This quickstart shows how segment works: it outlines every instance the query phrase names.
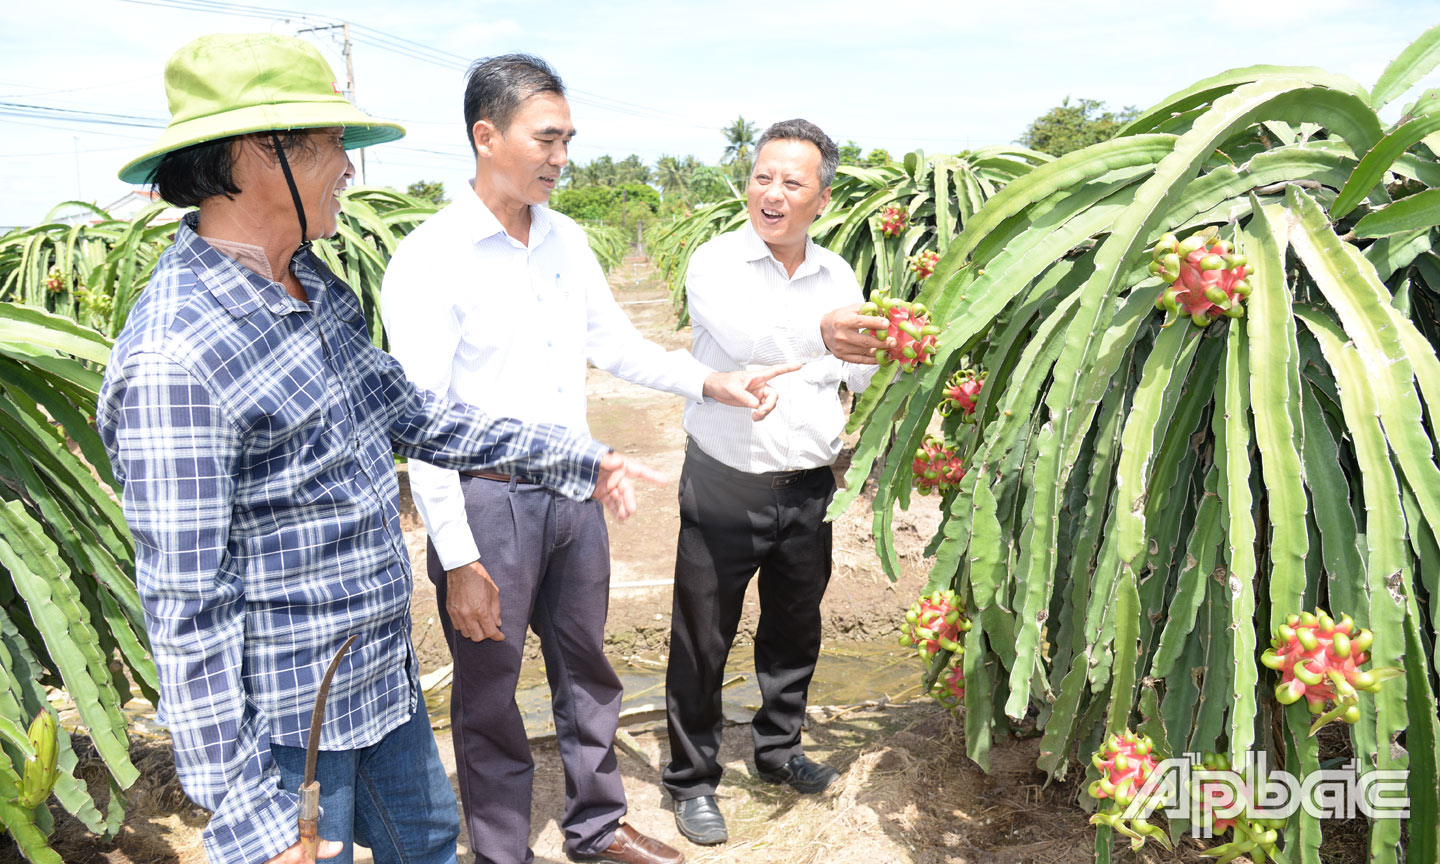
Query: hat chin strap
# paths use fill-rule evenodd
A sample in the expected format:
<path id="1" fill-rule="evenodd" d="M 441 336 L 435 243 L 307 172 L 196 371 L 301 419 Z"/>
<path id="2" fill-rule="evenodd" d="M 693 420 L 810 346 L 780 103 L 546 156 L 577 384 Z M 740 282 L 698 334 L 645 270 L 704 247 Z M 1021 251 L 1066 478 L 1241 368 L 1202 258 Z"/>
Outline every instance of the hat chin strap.
<path id="1" fill-rule="evenodd" d="M 309 250 L 310 244 L 307 222 L 303 204 L 290 167 L 277 132 L 271 130 L 271 135 L 276 153 L 294 203 L 298 218 L 301 236 L 301 242 L 296 252 Z"/>

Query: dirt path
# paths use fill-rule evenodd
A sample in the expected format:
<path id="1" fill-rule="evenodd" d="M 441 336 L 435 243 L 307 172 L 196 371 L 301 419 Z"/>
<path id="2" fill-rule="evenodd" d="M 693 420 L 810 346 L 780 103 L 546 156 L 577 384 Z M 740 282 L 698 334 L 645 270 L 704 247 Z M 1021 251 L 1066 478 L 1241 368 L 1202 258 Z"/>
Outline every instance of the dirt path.
<path id="1" fill-rule="evenodd" d="M 904 701 L 919 679 L 905 685 L 873 696 L 869 704 L 812 706 L 806 733 L 807 752 L 842 769 L 843 778 L 822 796 L 804 796 L 760 782 L 755 776 L 746 725 L 728 727 L 721 756 L 727 770 L 719 796 L 732 837 L 723 847 L 696 847 L 680 838 L 658 780 L 669 755 L 662 712 L 643 706 L 626 711 L 619 759 L 630 804 L 629 822 L 675 845 L 697 864 L 729 862 L 855 862 L 967 862 L 1087 862 L 1094 835 L 1076 801 L 1079 780 L 1046 786 L 1035 766 L 1036 740 L 1005 739 L 994 743 L 990 776 L 965 759 L 961 722 L 930 700 Z M 665 659 L 677 519 L 675 485 L 683 455 L 680 401 L 591 370 L 589 381 L 591 435 L 669 475 L 669 485 L 640 488 L 640 514 L 625 523 L 611 525 L 613 580 L 607 643 L 615 661 L 660 667 Z M 897 621 L 923 584 L 928 567 L 921 554 L 939 519 L 931 500 L 921 498 L 895 521 L 905 575 L 898 584 L 889 583 L 874 557 L 869 505 L 863 497 L 836 524 L 834 577 L 823 606 L 826 641 L 894 639 Z M 67 862 L 204 862 L 198 838 L 207 814 L 187 802 L 175 781 L 167 738 L 142 722 L 136 725 L 134 753 L 142 772 L 117 841 L 100 842 L 61 816 L 55 843 Z M 689 347 L 689 331 L 676 332 L 668 295 L 643 259 L 631 259 L 610 276 L 617 298 L 643 333 L 668 347 Z M 564 777 L 553 739 L 539 733 L 533 743 L 536 765 L 532 844 L 540 864 L 564 864 L 558 820 L 563 804 Z M 437 625 L 433 590 L 424 574 L 424 538 L 402 479 L 407 536 L 418 576 L 413 606 L 415 638 L 424 674 L 443 668 L 450 660 Z M 431 701 L 439 749 L 453 775 L 453 755 L 443 698 Z M 751 638 L 758 609 L 752 588 L 736 654 Z M 19 858 L 0 837 L 0 864 Z M 527 640 L 527 656 L 538 657 L 538 640 Z M 102 770 L 92 765 L 96 784 L 103 787 Z M 470 860 L 463 837 L 461 861 Z"/>

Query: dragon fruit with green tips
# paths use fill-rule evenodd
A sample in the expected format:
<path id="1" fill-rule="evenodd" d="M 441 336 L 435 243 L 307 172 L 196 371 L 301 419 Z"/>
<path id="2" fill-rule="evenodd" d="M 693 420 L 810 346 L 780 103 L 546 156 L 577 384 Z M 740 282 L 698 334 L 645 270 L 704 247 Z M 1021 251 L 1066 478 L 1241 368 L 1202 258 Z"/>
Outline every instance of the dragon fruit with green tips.
<path id="1" fill-rule="evenodd" d="M 1156 308 L 1167 312 L 1167 327 L 1181 317 L 1188 317 L 1197 326 L 1204 327 L 1221 317 L 1239 318 L 1244 316 L 1243 300 L 1252 292 L 1248 278 L 1252 272 L 1244 255 L 1238 253 L 1229 241 L 1217 239 L 1217 230 L 1212 226 L 1181 241 L 1173 234 L 1166 234 L 1156 243 L 1148 271 L 1168 284 L 1156 302 Z"/>
<path id="2" fill-rule="evenodd" d="M 1148 839 L 1154 839 L 1167 849 L 1172 848 L 1168 836 L 1160 827 L 1150 824 L 1145 816 L 1137 815 L 1127 819 L 1124 812 L 1138 802 L 1143 805 L 1159 792 L 1147 793 L 1144 786 L 1158 766 L 1153 742 L 1148 736 L 1127 730 L 1110 735 L 1092 757 L 1091 763 L 1101 776 L 1088 787 L 1089 794 L 1106 805 L 1104 809 L 1094 814 L 1090 820 L 1092 824 L 1105 825 L 1130 838 L 1132 849 L 1140 849 Z M 1164 803 L 1155 798 L 1156 807 Z"/>
<path id="3" fill-rule="evenodd" d="M 938 339 L 941 329 L 928 321 L 928 309 L 923 303 L 900 300 L 878 293 L 860 307 L 859 315 L 884 317 L 889 321 L 885 333 L 875 331 L 876 337 L 885 340 L 887 346 L 875 350 L 876 359 L 883 366 L 895 361 L 906 371 L 913 371 L 921 365 L 933 365 L 933 357 L 938 349 Z"/>
<path id="4" fill-rule="evenodd" d="M 1318 715 L 1310 730 L 1312 736 L 1323 726 L 1337 719 L 1353 725 L 1360 719 L 1359 692 L 1376 693 L 1384 680 L 1403 674 L 1403 670 L 1394 667 L 1364 671 L 1358 668 L 1369 660 L 1368 651 L 1374 639 L 1372 631 L 1357 627 L 1349 615 L 1343 613 L 1338 623 L 1323 610 L 1288 615 L 1285 622 L 1276 628 L 1271 645 L 1260 657 L 1263 665 L 1280 673 L 1280 681 L 1275 690 L 1275 697 L 1281 704 L 1292 705 L 1304 698 L 1311 714 Z"/>
<path id="5" fill-rule="evenodd" d="M 947 445 L 943 440 L 932 435 L 927 435 L 921 447 L 917 449 L 911 465 L 915 488 L 923 495 L 933 492 L 943 493 L 957 488 L 965 473 L 963 463 L 952 446 Z"/>

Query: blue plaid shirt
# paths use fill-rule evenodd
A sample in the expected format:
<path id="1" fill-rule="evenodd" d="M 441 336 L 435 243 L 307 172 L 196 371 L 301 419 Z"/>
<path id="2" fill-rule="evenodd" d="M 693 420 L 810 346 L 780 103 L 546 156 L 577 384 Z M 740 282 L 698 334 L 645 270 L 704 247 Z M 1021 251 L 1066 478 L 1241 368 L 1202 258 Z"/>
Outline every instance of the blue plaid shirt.
<path id="1" fill-rule="evenodd" d="M 411 568 L 399 524 L 397 480 L 391 451 L 455 469 L 523 470 L 571 498 L 584 499 L 594 487 L 604 446 L 555 426 L 492 418 L 438 400 L 410 385 L 396 360 L 370 345 L 356 294 L 306 253 L 291 266 L 311 301 L 306 304 L 217 251 L 195 234 L 195 213 L 184 220 L 117 340 L 100 395 L 96 421 L 123 489 L 123 506 L 136 543 L 136 575 L 162 686 L 160 717 L 171 731 L 178 770 L 187 794 L 214 813 L 203 839 L 212 862 L 262 862 L 297 841 L 297 800 L 281 789 L 269 745 L 304 747 L 318 684 L 329 659 L 349 634 L 360 635 L 331 682 L 321 749 L 340 750 L 371 746 L 409 717 L 419 697 L 418 666 L 410 640 Z"/>

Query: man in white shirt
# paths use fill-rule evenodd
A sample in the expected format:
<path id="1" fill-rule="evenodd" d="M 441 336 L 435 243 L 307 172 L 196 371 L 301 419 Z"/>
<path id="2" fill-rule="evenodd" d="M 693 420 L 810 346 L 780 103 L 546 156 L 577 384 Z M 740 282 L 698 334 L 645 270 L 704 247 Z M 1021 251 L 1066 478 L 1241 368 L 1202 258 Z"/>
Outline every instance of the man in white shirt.
<path id="1" fill-rule="evenodd" d="M 747 191 L 749 223 L 698 248 L 689 263 L 687 285 L 695 358 L 718 369 L 741 369 L 763 363 L 804 362 L 802 370 L 774 381 L 780 405 L 764 424 L 749 423 L 742 410 L 711 404 L 688 404 L 683 423 L 689 437 L 680 484 L 680 516 L 667 690 L 671 760 L 663 780 L 674 801 L 677 827 L 690 841 L 707 846 L 729 838 L 714 796 L 722 769 L 717 759 L 722 727 L 721 681 L 750 580 L 758 570 L 761 611 L 755 638 L 755 665 L 763 702 L 752 723 L 756 769 L 761 778 L 810 794 L 827 788 L 837 772 L 804 756 L 800 732 L 821 638 L 820 605 L 831 571 L 831 526 L 823 517 L 836 486 L 830 466 L 838 454 L 844 415 L 837 390 L 842 381 L 852 393 L 864 390 L 877 368 L 874 352 L 885 344 L 860 330 L 886 327 L 885 318 L 858 315 L 862 292 L 848 263 L 809 239 L 808 228 L 828 202 L 839 157 L 835 144 L 812 122 L 793 120 L 772 125 L 761 137 Z"/>
<path id="2" fill-rule="evenodd" d="M 417 228 L 401 243 L 387 269 L 382 292 L 383 317 L 392 351 L 416 386 L 464 403 L 530 420 L 544 419 L 578 431 L 586 429 L 585 361 L 632 382 L 679 394 L 697 405 L 711 398 L 733 406 L 751 422 L 767 415 L 777 403 L 769 379 L 799 366 L 716 372 L 684 351 L 669 352 L 641 337 L 617 305 L 581 227 L 544 207 L 565 163 L 573 129 L 562 82 L 542 60 L 522 54 L 479 61 L 470 70 L 463 108 L 477 164 L 473 189 Z M 411 461 L 410 485 L 429 536 L 429 575 L 435 582 L 445 632 L 455 665 L 451 715 L 462 803 L 476 861 L 512 864 L 534 860 L 529 846 L 533 760 L 514 696 L 527 624 L 539 634 L 551 688 L 558 741 L 566 773 L 565 850 L 574 861 L 680 862 L 680 853 L 620 822 L 627 805 L 613 748 L 622 688 L 602 649 L 610 579 L 608 537 L 601 506 L 574 505 L 522 475 L 465 474 Z"/>

